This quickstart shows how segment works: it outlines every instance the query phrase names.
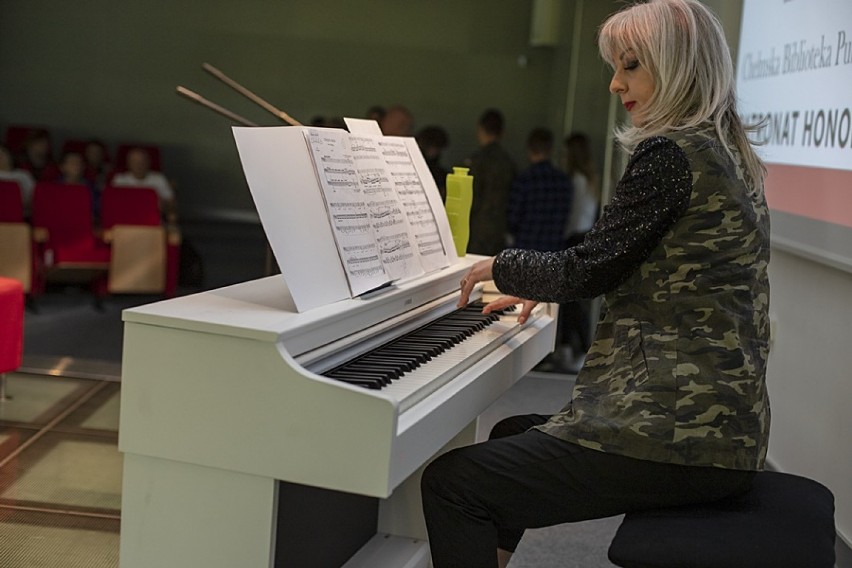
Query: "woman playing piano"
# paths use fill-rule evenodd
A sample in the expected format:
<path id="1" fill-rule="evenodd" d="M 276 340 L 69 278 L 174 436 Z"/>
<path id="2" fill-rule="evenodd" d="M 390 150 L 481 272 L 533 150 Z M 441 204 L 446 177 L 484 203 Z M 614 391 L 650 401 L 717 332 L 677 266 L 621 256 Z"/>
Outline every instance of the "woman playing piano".
<path id="1" fill-rule="evenodd" d="M 474 265 L 461 282 L 461 304 L 466 303 L 475 283 L 492 278 L 506 296 L 485 307 L 487 311 L 523 301 L 522 321 L 537 301 L 566 302 L 605 294 L 605 311 L 567 407 L 554 416 L 529 415 L 510 418 L 496 425 L 489 441 L 443 454 L 426 469 L 422 481 L 423 504 L 435 568 L 504 566 L 526 528 L 606 517 L 637 510 L 708 502 L 748 490 L 754 473 L 764 467 L 769 431 L 769 409 L 765 381 L 769 334 L 768 303 L 769 217 L 762 190 L 764 170 L 736 113 L 733 66 L 720 24 L 697 0 L 653 0 L 626 8 L 610 17 L 599 30 L 599 52 L 614 70 L 609 90 L 619 96 L 632 120 L 617 133 L 620 141 L 633 155 L 607 209 L 582 243 L 563 251 L 548 253 L 511 249 Z"/>

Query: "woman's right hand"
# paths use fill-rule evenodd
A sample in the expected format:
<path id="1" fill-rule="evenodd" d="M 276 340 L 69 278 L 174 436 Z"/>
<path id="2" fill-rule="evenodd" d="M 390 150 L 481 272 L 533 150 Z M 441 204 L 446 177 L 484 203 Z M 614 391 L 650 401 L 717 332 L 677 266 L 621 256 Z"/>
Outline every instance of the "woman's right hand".
<path id="1" fill-rule="evenodd" d="M 483 313 L 488 313 L 506 308 L 513 305 L 522 304 L 521 311 L 518 316 L 518 322 L 523 325 L 528 319 L 533 309 L 538 305 L 537 301 L 526 300 L 513 296 L 503 296 L 485 305 L 483 309 Z"/>
<path id="2" fill-rule="evenodd" d="M 456 306 L 462 309 L 469 301 L 470 295 L 478 282 L 492 280 L 492 270 L 494 258 L 492 257 L 477 262 L 472 266 L 460 282 L 460 297 Z"/>

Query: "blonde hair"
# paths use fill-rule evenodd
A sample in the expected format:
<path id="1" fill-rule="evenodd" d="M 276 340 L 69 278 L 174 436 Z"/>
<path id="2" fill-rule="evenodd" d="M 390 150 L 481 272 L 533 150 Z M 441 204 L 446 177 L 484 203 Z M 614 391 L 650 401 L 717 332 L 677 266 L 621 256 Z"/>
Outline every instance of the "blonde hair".
<path id="1" fill-rule="evenodd" d="M 598 43 L 601 56 L 614 68 L 625 52 L 631 52 L 655 79 L 655 87 L 641 125 L 619 127 L 615 136 L 631 151 L 642 139 L 675 131 L 712 125 L 729 155 L 737 162 L 732 148 L 737 150 L 742 159 L 742 167 L 758 188 L 762 185 L 766 170 L 747 137 L 748 128 L 744 126 L 736 111 L 735 76 L 731 57 L 721 25 L 712 12 L 696 0 L 652 0 L 623 9 L 611 16 L 599 28 Z"/>

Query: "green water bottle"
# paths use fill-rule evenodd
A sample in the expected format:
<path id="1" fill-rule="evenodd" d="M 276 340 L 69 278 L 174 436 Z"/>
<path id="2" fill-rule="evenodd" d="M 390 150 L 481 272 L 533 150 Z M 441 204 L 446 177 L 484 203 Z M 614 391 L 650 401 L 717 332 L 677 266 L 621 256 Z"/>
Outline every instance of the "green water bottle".
<path id="1" fill-rule="evenodd" d="M 468 174 L 469 168 L 453 167 L 453 173 L 447 174 L 446 183 L 446 202 L 445 206 L 456 251 L 459 257 L 465 256 L 470 235 L 469 220 L 473 195 L 473 177 Z"/>

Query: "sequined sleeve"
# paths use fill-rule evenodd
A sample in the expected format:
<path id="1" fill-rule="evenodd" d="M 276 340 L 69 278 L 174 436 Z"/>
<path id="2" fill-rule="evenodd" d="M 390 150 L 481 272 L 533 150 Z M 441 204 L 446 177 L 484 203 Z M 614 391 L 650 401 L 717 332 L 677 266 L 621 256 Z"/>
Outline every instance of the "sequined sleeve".
<path id="1" fill-rule="evenodd" d="M 496 285 L 502 293 L 538 301 L 566 302 L 581 298 L 591 298 L 615 289 L 646 259 L 671 227 L 688 209 L 692 186 L 692 175 L 686 153 L 673 141 L 663 136 L 645 139 L 637 146 L 613 195 L 612 200 L 583 242 L 571 248 L 556 252 L 544 252 L 516 249 L 503 250 L 495 259 L 492 272 Z"/>

